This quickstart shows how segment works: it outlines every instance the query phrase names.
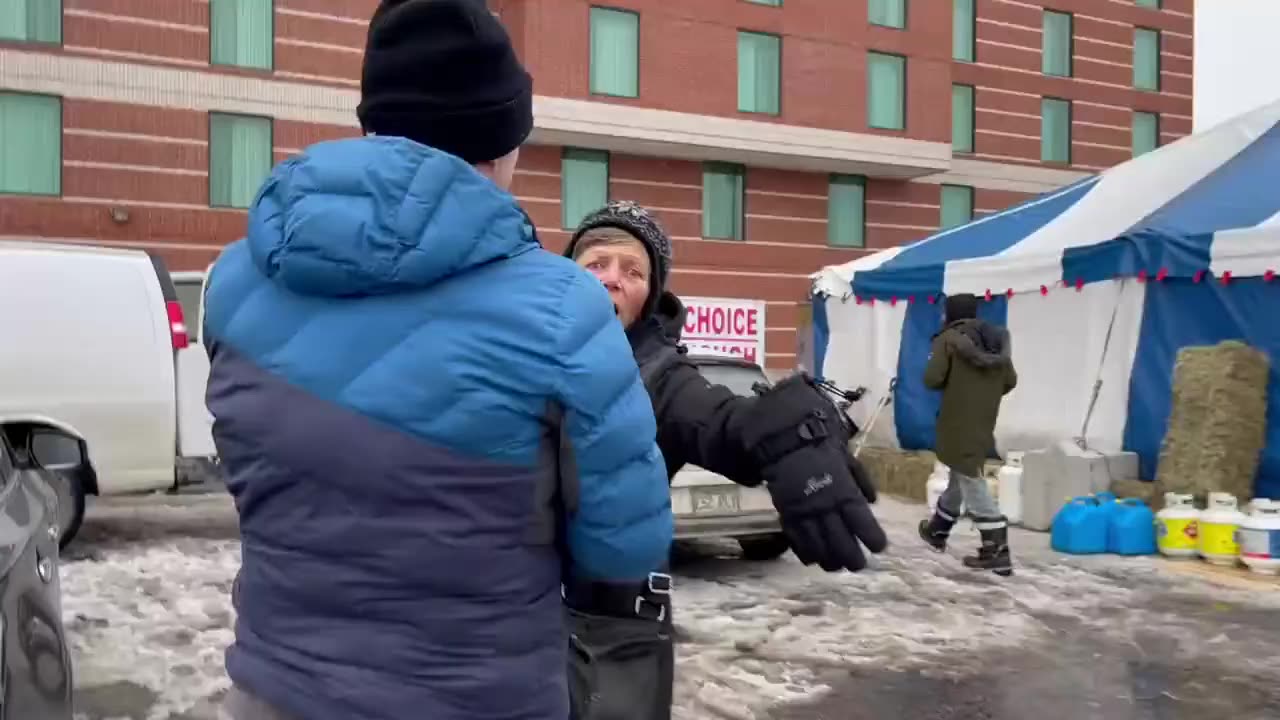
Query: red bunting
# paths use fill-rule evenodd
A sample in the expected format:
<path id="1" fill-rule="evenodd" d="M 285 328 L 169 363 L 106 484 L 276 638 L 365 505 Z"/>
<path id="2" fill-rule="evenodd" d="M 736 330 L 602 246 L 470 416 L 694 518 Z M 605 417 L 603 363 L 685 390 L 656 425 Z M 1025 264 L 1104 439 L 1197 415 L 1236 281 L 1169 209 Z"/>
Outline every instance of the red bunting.
<path id="1" fill-rule="evenodd" d="M 863 298 L 859 296 L 855 296 L 855 300 L 857 305 L 862 305 L 863 303 Z"/>
<path id="2" fill-rule="evenodd" d="M 1194 273 L 1193 278 L 1193 283 L 1200 283 L 1204 277 L 1205 271 L 1203 270 L 1199 270 Z"/>
<path id="3" fill-rule="evenodd" d="M 1044 285 L 1040 285 L 1040 294 L 1043 296 L 1047 296 L 1048 292 L 1048 288 Z"/>
<path id="4" fill-rule="evenodd" d="M 1221 281 L 1223 285 L 1230 283 L 1233 274 L 1229 271 L 1224 271 L 1221 277 Z"/>
<path id="5" fill-rule="evenodd" d="M 1167 268 L 1161 267 L 1158 272 L 1157 271 L 1156 280 L 1161 282 L 1165 280 L 1168 274 Z"/>
<path id="6" fill-rule="evenodd" d="M 1275 275 L 1275 271 L 1268 268 L 1264 273 L 1263 277 L 1265 282 L 1270 282 L 1274 279 Z"/>
<path id="7" fill-rule="evenodd" d="M 992 293 L 990 289 L 987 289 L 985 293 L 985 300 L 989 302 L 992 300 Z"/>
<path id="8" fill-rule="evenodd" d="M 937 299 L 936 295 L 931 295 L 929 296 L 928 297 L 928 303 L 932 305 L 932 304 L 936 304 L 937 300 Z"/>
<path id="9" fill-rule="evenodd" d="M 908 305 L 913 304 L 915 301 L 915 297 L 916 296 L 912 295 L 907 297 L 907 301 Z"/>
<path id="10" fill-rule="evenodd" d="M 1006 296 L 1011 299 L 1014 295 L 1014 289 L 1010 288 L 1006 290 Z"/>
<path id="11" fill-rule="evenodd" d="M 896 296 L 892 296 L 890 300 L 890 305 L 895 308 L 898 301 L 898 299 Z"/>
<path id="12" fill-rule="evenodd" d="M 1138 272 L 1137 277 L 1137 281 L 1140 283 L 1145 283 L 1147 280 L 1147 274 L 1148 276 L 1147 270 L 1143 269 Z"/>
<path id="13" fill-rule="evenodd" d="M 1084 280 L 1081 278 L 1077 278 L 1075 281 L 1075 288 L 1077 292 L 1081 292 L 1084 285 Z"/>

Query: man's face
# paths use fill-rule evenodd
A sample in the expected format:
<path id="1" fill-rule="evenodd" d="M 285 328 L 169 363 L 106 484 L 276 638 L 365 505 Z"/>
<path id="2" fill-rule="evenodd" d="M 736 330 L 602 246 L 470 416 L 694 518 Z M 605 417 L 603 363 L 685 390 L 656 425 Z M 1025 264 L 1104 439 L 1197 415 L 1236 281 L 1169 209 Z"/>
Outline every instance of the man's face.
<path id="1" fill-rule="evenodd" d="M 624 238 L 611 234 L 609 239 L 590 245 L 575 259 L 578 264 L 591 272 L 604 284 L 614 304 L 620 321 L 628 328 L 638 319 L 648 297 L 651 271 L 649 256 L 641 242 L 629 236 Z M 590 232 L 578 241 L 590 244 L 593 239 Z"/>

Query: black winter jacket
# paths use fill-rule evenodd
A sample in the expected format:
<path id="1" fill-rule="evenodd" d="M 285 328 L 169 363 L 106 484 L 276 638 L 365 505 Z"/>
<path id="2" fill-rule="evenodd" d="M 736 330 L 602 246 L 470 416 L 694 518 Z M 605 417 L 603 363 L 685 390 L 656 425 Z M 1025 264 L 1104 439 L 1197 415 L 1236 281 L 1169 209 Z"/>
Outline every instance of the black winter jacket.
<path id="1" fill-rule="evenodd" d="M 658 427 L 658 443 L 666 461 L 669 479 L 688 462 L 724 476 L 738 484 L 753 486 L 761 483 L 760 471 L 742 440 L 742 426 L 756 398 L 739 396 L 724 386 L 709 383 L 689 358 L 685 347 L 680 342 L 686 311 L 680 300 L 671 292 L 663 292 L 654 314 L 632 327 L 628 333 L 634 355 L 653 405 Z"/>

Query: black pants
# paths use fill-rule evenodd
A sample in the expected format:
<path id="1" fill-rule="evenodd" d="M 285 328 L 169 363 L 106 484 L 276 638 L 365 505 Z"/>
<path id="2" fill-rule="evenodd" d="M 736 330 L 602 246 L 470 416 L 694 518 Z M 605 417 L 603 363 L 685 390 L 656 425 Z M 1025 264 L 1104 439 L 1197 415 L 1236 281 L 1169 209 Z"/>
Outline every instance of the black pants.
<path id="1" fill-rule="evenodd" d="M 673 697 L 674 669 L 673 629 L 669 596 L 662 597 L 646 607 L 657 612 L 640 612 L 633 593 L 631 603 L 595 604 L 581 603 L 567 610 L 570 639 L 568 674 L 571 700 L 571 720 L 670 720 Z"/>

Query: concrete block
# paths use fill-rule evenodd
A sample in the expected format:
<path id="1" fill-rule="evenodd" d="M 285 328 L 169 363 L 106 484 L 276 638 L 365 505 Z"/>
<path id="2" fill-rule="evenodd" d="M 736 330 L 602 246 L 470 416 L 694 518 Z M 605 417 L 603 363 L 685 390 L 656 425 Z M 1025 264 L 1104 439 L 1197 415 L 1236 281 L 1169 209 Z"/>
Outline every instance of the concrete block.
<path id="1" fill-rule="evenodd" d="M 1041 531 L 1050 529 L 1054 516 L 1070 498 L 1108 491 L 1116 481 L 1136 477 L 1138 464 L 1136 454 L 1127 452 L 1107 453 L 1082 449 L 1072 441 L 1063 441 L 1049 447 L 1026 452 L 1023 458 L 1023 515 L 1021 525 L 1026 528 Z"/>

